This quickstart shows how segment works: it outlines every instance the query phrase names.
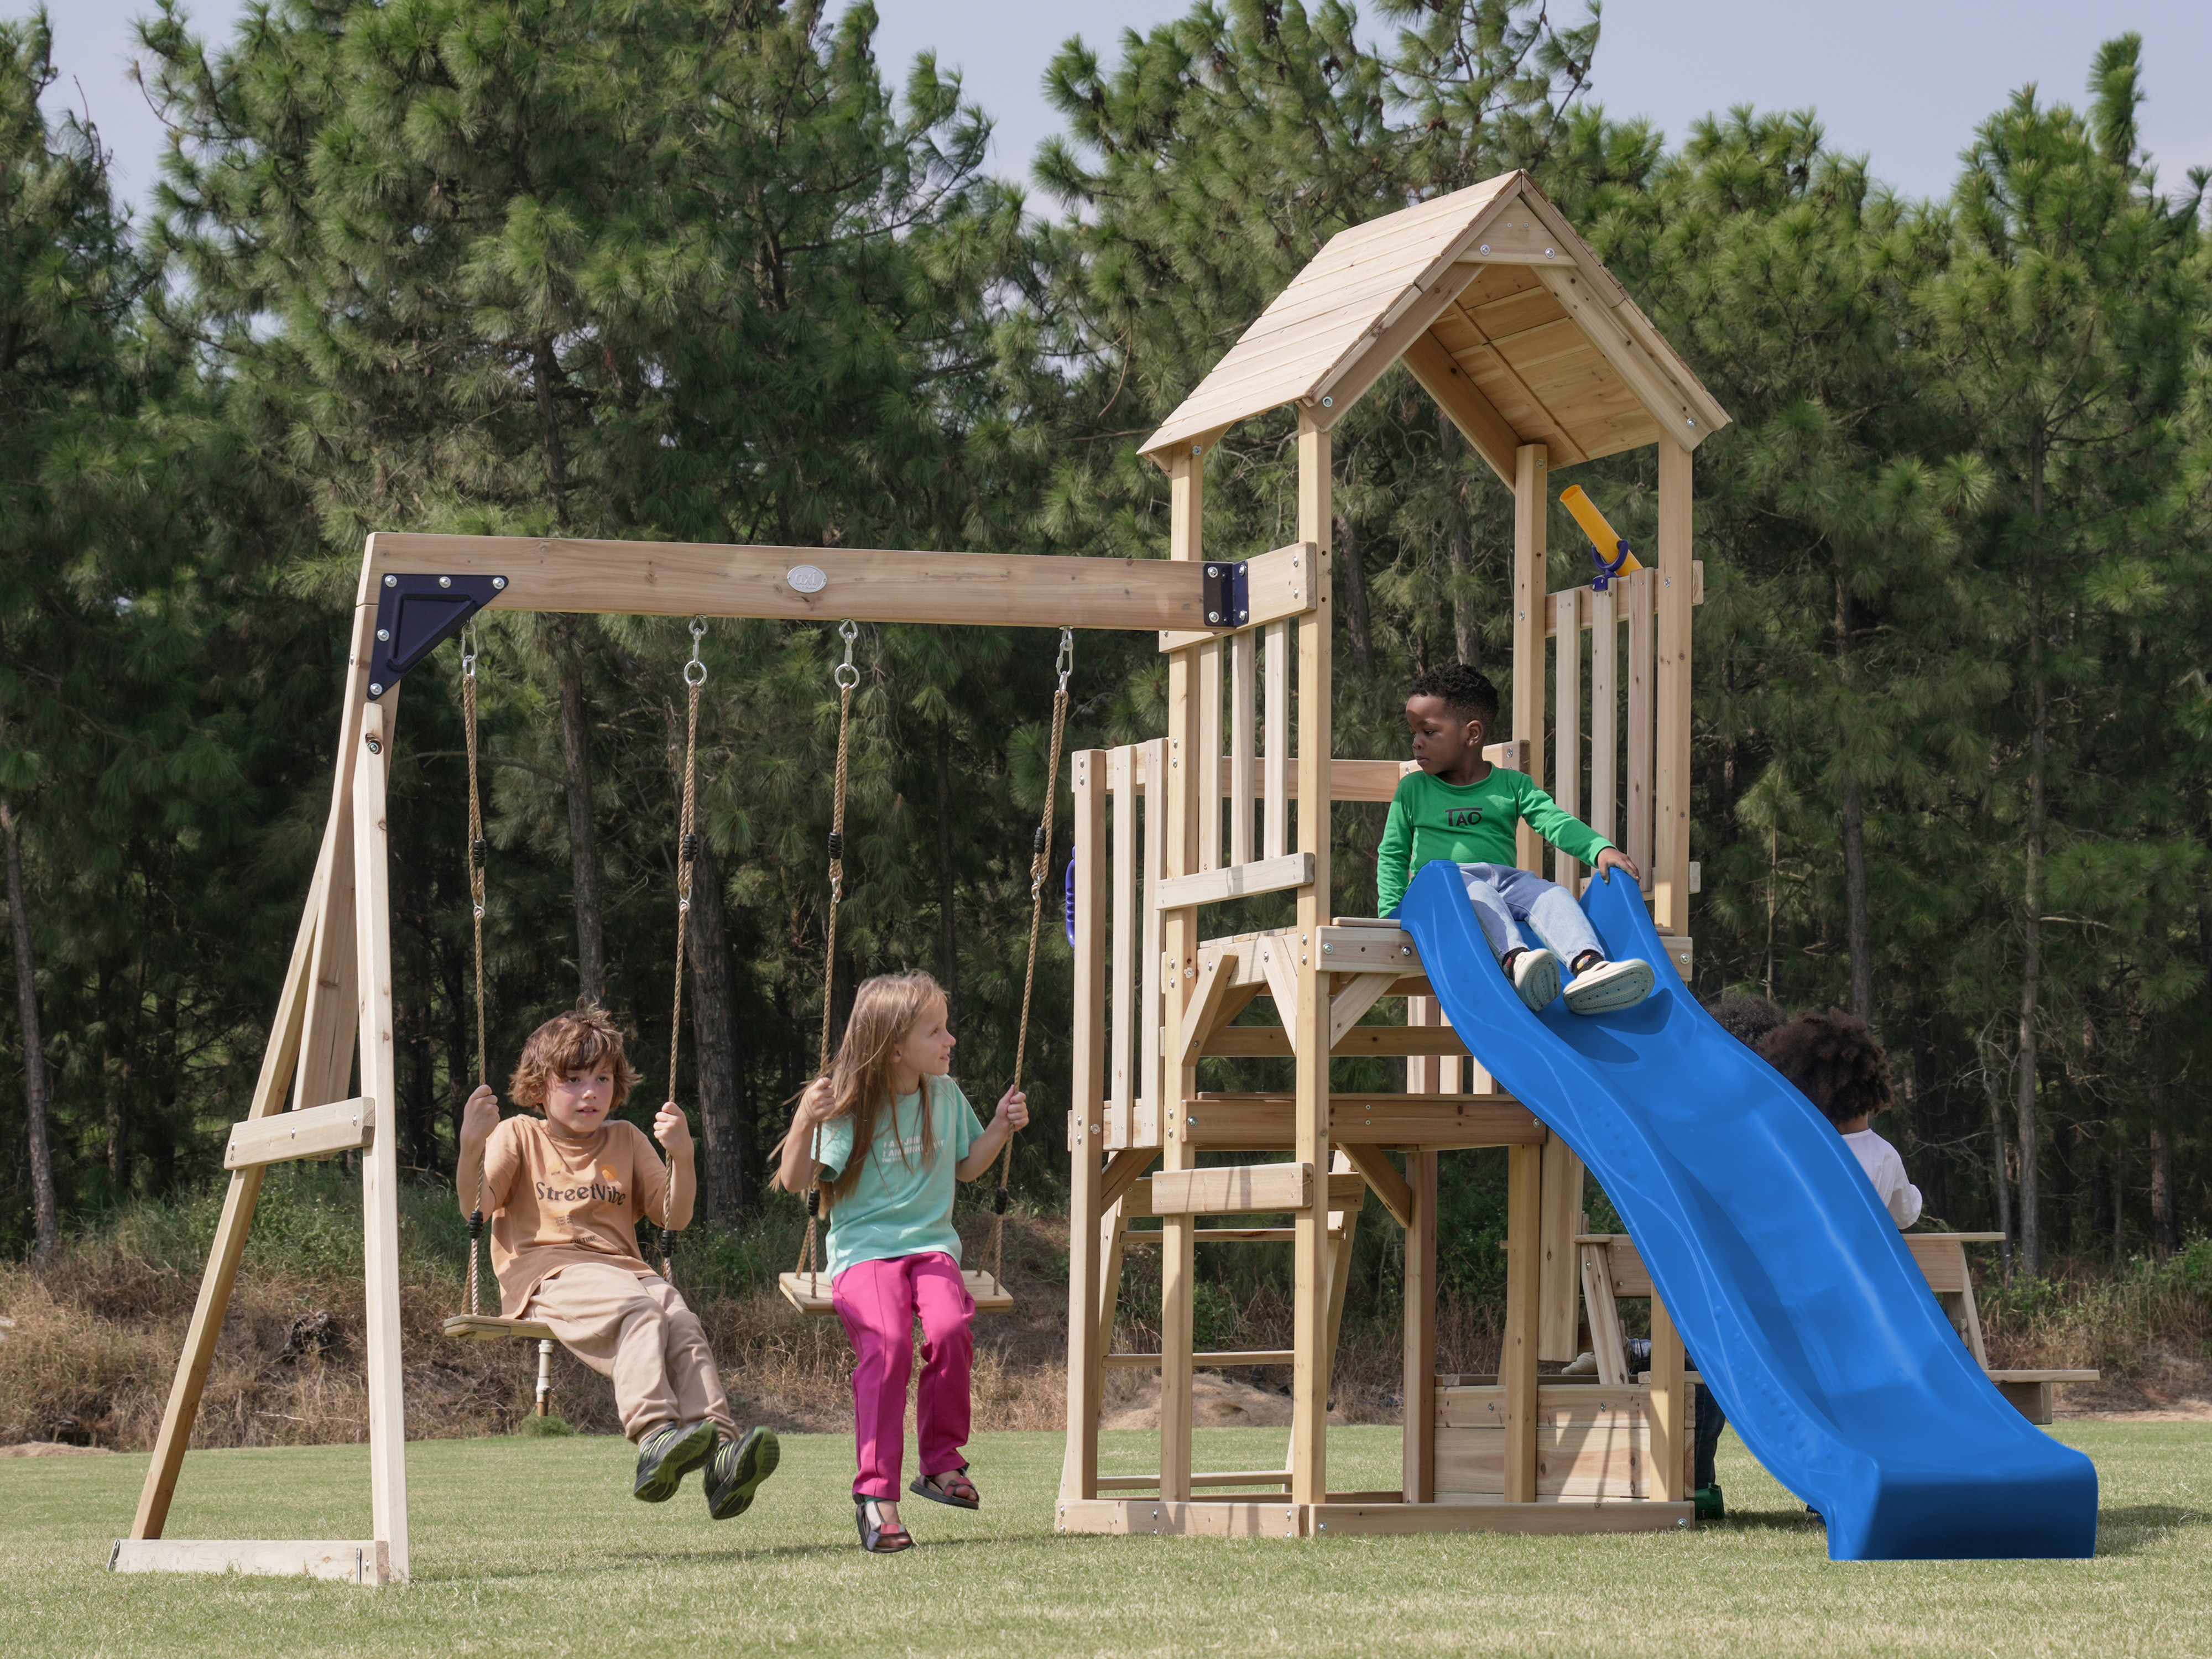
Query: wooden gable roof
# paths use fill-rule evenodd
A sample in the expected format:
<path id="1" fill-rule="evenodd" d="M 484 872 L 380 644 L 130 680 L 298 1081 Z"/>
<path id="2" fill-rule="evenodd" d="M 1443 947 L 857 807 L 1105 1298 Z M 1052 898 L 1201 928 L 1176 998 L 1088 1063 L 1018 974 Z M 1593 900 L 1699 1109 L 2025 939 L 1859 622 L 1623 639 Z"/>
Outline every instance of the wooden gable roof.
<path id="1" fill-rule="evenodd" d="M 1235 422 L 1292 402 L 1331 428 L 1393 363 L 1401 360 L 1501 476 L 1510 482 L 1516 447 L 1541 442 L 1557 468 L 1668 438 L 1689 450 L 1730 419 L 1527 174 L 1517 171 L 1345 230 L 1331 239 L 1142 447 L 1159 464 L 1184 444 L 1206 447 Z"/>

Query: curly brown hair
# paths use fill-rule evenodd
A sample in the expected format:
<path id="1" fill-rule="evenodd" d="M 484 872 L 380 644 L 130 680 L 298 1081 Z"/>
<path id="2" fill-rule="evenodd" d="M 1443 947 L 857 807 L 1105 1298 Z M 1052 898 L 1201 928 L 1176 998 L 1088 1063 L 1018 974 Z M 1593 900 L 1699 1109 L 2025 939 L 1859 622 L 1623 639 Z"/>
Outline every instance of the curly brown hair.
<path id="1" fill-rule="evenodd" d="M 1741 1042 L 1756 1050 L 1766 1035 L 1788 1022 L 1789 1016 L 1768 998 L 1731 990 L 1705 1005 L 1706 1012 L 1726 1030 Z"/>
<path id="2" fill-rule="evenodd" d="M 553 1079 L 592 1065 L 607 1064 L 613 1079 L 613 1093 L 610 1110 L 618 1110 L 641 1076 L 627 1060 L 623 1032 L 605 1010 L 594 1005 L 559 1014 L 537 1029 L 525 1042 L 520 1058 L 510 1081 L 510 1098 L 518 1105 L 543 1112 L 548 1084 Z"/>
<path id="3" fill-rule="evenodd" d="M 1840 1124 L 1885 1109 L 1893 1103 L 1887 1055 L 1867 1022 L 1833 1006 L 1824 1013 L 1805 1012 L 1768 1033 L 1758 1045 L 1759 1052 L 1834 1123 Z"/>

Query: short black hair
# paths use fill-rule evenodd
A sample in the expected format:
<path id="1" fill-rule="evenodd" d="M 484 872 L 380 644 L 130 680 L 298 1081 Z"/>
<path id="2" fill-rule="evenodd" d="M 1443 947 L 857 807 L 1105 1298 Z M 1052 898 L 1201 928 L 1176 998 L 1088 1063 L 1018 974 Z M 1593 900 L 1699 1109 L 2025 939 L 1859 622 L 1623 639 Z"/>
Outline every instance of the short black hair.
<path id="1" fill-rule="evenodd" d="M 1487 727 L 1496 723 L 1500 702 L 1496 686 L 1483 672 L 1469 665 L 1455 662 L 1421 672 L 1412 682 L 1407 696 L 1435 696 L 1440 698 L 1449 711 L 1457 715 L 1480 718 Z"/>
<path id="2" fill-rule="evenodd" d="M 1765 997 L 1732 990 L 1705 1004 L 1706 1012 L 1732 1036 L 1747 1046 L 1756 1048 L 1766 1034 L 1786 1023 L 1790 1018 L 1781 1007 Z"/>
<path id="3" fill-rule="evenodd" d="M 1887 1109 L 1893 1102 L 1887 1055 L 1867 1022 L 1833 1006 L 1824 1013 L 1807 1012 L 1771 1031 L 1758 1046 L 1762 1055 L 1834 1123 L 1839 1124 Z"/>

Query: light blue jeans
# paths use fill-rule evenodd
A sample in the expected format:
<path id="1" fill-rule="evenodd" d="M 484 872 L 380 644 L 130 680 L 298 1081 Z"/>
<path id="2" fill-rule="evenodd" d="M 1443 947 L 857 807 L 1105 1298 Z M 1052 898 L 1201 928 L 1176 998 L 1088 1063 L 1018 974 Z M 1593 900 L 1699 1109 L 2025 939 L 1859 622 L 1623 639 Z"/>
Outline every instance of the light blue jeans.
<path id="1" fill-rule="evenodd" d="M 1466 863 L 1458 865 L 1469 900 L 1494 956 L 1501 957 L 1510 949 L 1528 947 L 1530 941 L 1522 929 L 1524 923 L 1560 958 L 1563 968 L 1571 971 L 1574 960 L 1586 951 L 1604 951 L 1578 902 L 1564 888 L 1534 873 L 1513 866 L 1486 863 Z"/>

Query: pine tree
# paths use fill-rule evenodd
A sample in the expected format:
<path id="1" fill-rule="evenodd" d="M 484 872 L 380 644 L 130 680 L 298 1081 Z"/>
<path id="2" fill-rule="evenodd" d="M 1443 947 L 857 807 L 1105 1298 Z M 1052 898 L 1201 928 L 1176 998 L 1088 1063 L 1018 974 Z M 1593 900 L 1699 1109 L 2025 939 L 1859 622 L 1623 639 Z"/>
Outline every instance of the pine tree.
<path id="1" fill-rule="evenodd" d="M 2142 173 L 2136 135 L 2138 37 L 2124 36 L 2102 48 L 2092 72 L 2090 112 L 2041 105 L 2030 87 L 1979 130 L 1952 205 L 1953 241 L 1946 270 L 1925 286 L 1919 304 L 1945 367 L 1936 396 L 1954 408 L 1999 480 L 1979 562 L 2003 586 L 2009 615 L 2001 650 L 2014 667 L 2018 697 L 1998 727 L 2008 797 L 1996 804 L 2018 857 L 1994 861 L 2011 882 L 2019 954 L 2013 1089 L 2021 1265 L 2031 1276 L 2042 1269 L 2043 1063 L 2053 974 L 2087 958 L 2072 951 L 2054 961 L 2046 935 L 2056 855 L 2082 864 L 2131 791 L 2100 761 L 2113 621 L 2155 600 L 2144 562 L 2146 516 L 2159 502 L 2187 343 L 2185 295 L 2176 283 L 2190 229 Z M 2077 872 L 2075 890 L 2103 883 Z"/>

